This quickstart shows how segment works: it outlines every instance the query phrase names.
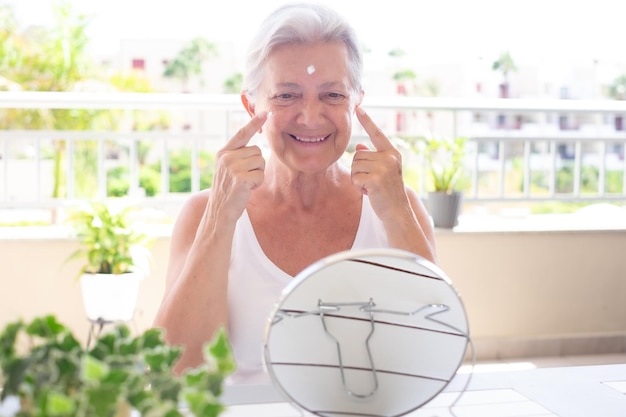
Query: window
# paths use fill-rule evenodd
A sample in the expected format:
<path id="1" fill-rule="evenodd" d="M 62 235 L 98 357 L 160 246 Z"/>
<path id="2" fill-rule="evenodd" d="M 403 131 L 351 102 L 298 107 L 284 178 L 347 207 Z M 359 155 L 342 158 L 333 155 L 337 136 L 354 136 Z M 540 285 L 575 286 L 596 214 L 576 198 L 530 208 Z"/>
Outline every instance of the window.
<path id="1" fill-rule="evenodd" d="M 145 68 L 145 60 L 143 59 L 136 58 L 132 59 L 132 67 L 133 69 L 144 70 Z"/>

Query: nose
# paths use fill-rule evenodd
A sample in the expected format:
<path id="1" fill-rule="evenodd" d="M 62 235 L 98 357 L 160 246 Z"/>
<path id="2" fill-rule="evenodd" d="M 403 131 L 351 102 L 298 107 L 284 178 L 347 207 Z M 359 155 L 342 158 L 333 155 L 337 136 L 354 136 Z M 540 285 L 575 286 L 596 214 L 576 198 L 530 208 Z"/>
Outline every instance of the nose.
<path id="1" fill-rule="evenodd" d="M 317 97 L 310 97 L 306 98 L 303 98 L 299 112 L 296 120 L 298 124 L 309 127 L 314 127 L 319 124 L 320 124 L 324 117 L 324 103 Z"/>

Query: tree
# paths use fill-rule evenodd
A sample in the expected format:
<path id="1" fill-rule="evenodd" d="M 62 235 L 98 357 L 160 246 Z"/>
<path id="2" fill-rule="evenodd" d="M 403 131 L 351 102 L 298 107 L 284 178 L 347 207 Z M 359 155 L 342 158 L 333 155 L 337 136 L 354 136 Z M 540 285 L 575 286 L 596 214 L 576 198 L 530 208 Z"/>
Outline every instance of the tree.
<path id="1" fill-rule="evenodd" d="M 394 73 L 392 77 L 397 84 L 397 93 L 401 95 L 407 95 L 408 91 L 407 87 L 407 83 L 413 83 L 417 79 L 417 75 L 413 70 L 409 69 L 404 69 Z"/>
<path id="2" fill-rule="evenodd" d="M 88 53 L 88 37 L 86 32 L 89 22 L 87 15 L 75 14 L 69 1 L 61 1 L 54 5 L 55 26 L 51 27 L 30 27 L 20 32 L 11 7 L 0 7 L 0 75 L 6 79 L 5 85 L 18 86 L 21 91 L 89 91 L 93 86 L 104 87 L 111 90 L 150 91 L 151 87 L 147 81 L 132 77 L 119 76 L 109 79 L 101 75 Z M 122 118 L 119 110 L 93 109 L 2 109 L 0 113 L 0 129 L 65 130 L 116 130 Z M 76 196 L 93 196 L 96 190 L 97 166 L 94 162 L 96 153 L 96 143 L 92 141 L 76 141 L 73 170 L 76 174 Z M 65 172 L 67 140 L 56 140 L 52 143 L 53 173 L 53 188 L 51 194 L 53 198 L 67 197 Z"/>
<path id="3" fill-rule="evenodd" d="M 511 72 L 515 72 L 518 69 L 510 53 L 507 51 L 503 52 L 497 60 L 493 62 L 492 66 L 492 70 L 496 71 L 500 71 L 502 73 L 504 82 L 508 82 L 508 76 Z"/>
<path id="4" fill-rule="evenodd" d="M 608 94 L 610 98 L 617 100 L 622 100 L 626 99 L 626 74 L 622 74 L 613 80 L 614 81 L 610 84 Z"/>
<path id="5" fill-rule="evenodd" d="M 242 73 L 238 72 L 228 78 L 224 83 L 223 87 L 224 93 L 234 94 L 238 94 L 241 92 L 242 88 L 243 81 L 243 77 Z"/>
<path id="6" fill-rule="evenodd" d="M 188 84 L 190 79 L 195 76 L 200 76 L 203 72 L 203 68 L 206 62 L 212 57 L 218 55 L 218 51 L 216 45 L 203 38 L 198 37 L 192 40 L 188 45 L 181 49 L 174 59 L 167 64 L 163 74 L 163 77 L 181 79 L 184 91 L 188 91 Z"/>
<path id="7" fill-rule="evenodd" d="M 394 48 L 396 49 L 393 49 L 388 52 L 388 56 L 396 58 L 404 57 L 406 54 L 407 53 L 403 50 L 399 48 Z"/>
<path id="8" fill-rule="evenodd" d="M 501 85 L 501 97 L 504 98 L 508 97 L 508 92 L 509 82 L 508 77 L 510 73 L 517 71 L 517 67 L 510 53 L 507 51 L 501 54 L 497 60 L 493 62 L 492 66 L 492 70 L 501 72 L 503 77 L 503 81 Z"/>
<path id="9" fill-rule="evenodd" d="M 95 70 L 87 53 L 88 38 L 86 32 L 88 21 L 86 16 L 73 13 L 70 2 L 62 1 L 54 5 L 55 26 L 53 28 L 31 27 L 20 33 L 17 29 L 13 12 L 3 9 L 0 56 L 0 71 L 9 80 L 27 91 L 71 91 L 77 83 L 95 77 Z M 33 110 L 8 109 L 4 113 L 0 123 L 0 129 L 31 129 L 84 130 L 100 123 L 109 127 L 115 120 L 107 116 L 107 111 L 99 110 L 42 109 Z M 64 165 L 66 149 L 66 140 L 57 140 L 53 142 L 54 178 L 52 197 L 57 198 L 65 196 L 65 184 Z M 85 183 L 86 190 L 95 188 Z M 90 176 L 80 175 L 85 181 Z M 84 144 L 77 144 L 78 148 Z"/>

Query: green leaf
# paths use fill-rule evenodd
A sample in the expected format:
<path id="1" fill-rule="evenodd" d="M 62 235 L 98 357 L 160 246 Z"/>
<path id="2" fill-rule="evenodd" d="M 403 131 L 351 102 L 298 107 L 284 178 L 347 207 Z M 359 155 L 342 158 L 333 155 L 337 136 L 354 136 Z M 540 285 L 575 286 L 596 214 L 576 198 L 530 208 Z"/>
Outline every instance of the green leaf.
<path id="1" fill-rule="evenodd" d="M 166 349 L 162 349 L 157 348 L 152 350 L 144 355 L 144 358 L 151 371 L 156 372 L 168 369 L 168 359 L 169 355 Z"/>
<path id="2" fill-rule="evenodd" d="M 121 390 L 119 385 L 107 384 L 108 385 L 91 388 L 86 388 L 85 391 L 87 398 L 87 402 L 90 411 L 85 415 L 92 417 L 92 416 L 101 417 L 111 417 L 118 408 L 118 400 Z"/>
<path id="3" fill-rule="evenodd" d="M 69 331 L 65 326 L 58 322 L 55 316 L 51 315 L 47 315 L 42 317 L 36 318 L 27 326 L 26 330 L 27 334 L 32 336 L 36 336 L 49 339 L 62 333 Z"/>
<path id="4" fill-rule="evenodd" d="M 122 340 L 123 339 L 127 339 L 131 337 L 131 332 L 129 326 L 123 323 L 121 323 L 116 325 L 114 330 L 117 335 L 118 339 Z"/>
<path id="5" fill-rule="evenodd" d="M 76 371 L 80 368 L 80 359 L 78 354 L 73 355 L 71 354 L 67 354 L 57 360 L 57 364 L 60 378 L 70 378 L 76 375 Z"/>
<path id="6" fill-rule="evenodd" d="M 163 337 L 163 329 L 153 328 L 147 330 L 142 334 L 140 339 L 142 347 L 150 349 L 156 347 L 165 345 Z"/>
<path id="7" fill-rule="evenodd" d="M 120 342 L 118 347 L 120 354 L 125 356 L 138 354 L 140 351 L 139 340 L 136 338 L 131 340 L 124 340 Z"/>
<path id="8" fill-rule="evenodd" d="M 150 389 L 154 394 L 156 396 L 162 400 L 169 400 L 175 402 L 177 402 L 182 386 L 180 378 L 176 377 L 172 377 L 172 372 L 154 375 L 150 374 Z"/>
<path id="9" fill-rule="evenodd" d="M 184 375 L 185 386 L 197 388 L 200 387 L 202 388 L 208 386 L 207 374 L 207 370 L 197 369 L 189 369 Z"/>
<path id="10" fill-rule="evenodd" d="M 74 335 L 68 332 L 64 335 L 59 344 L 59 348 L 62 350 L 67 352 L 75 350 L 81 349 L 81 345 L 79 341 L 74 337 Z"/>
<path id="11" fill-rule="evenodd" d="M 120 366 L 116 368 L 111 368 L 108 373 L 101 378 L 102 384 L 128 384 L 130 377 L 130 373 L 128 369 L 121 368 Z"/>
<path id="12" fill-rule="evenodd" d="M 233 356 L 231 347 L 228 339 L 226 330 L 220 327 L 217 331 L 213 339 L 206 349 L 205 356 L 210 355 L 215 359 L 219 372 L 225 374 L 231 374 L 236 368 L 236 364 Z"/>
<path id="13" fill-rule="evenodd" d="M 222 390 L 224 381 L 224 374 L 217 372 L 212 372 L 207 375 L 207 385 L 206 389 L 207 389 L 215 396 L 219 396 L 222 394 Z"/>
<path id="14" fill-rule="evenodd" d="M 11 359 L 15 354 L 15 345 L 17 336 L 24 326 L 24 323 L 21 321 L 15 321 L 17 322 L 10 323 L 5 326 L 0 337 L 0 366 L 7 360 Z"/>
<path id="15" fill-rule="evenodd" d="M 205 417 L 214 417 L 219 415 L 224 410 L 224 406 L 212 395 L 208 392 L 190 390 L 192 391 L 186 391 L 183 395 L 185 403 L 188 405 L 193 415 Z"/>
<path id="16" fill-rule="evenodd" d="M 11 358 L 7 363 L 3 364 L 2 371 L 5 379 L 2 391 L 0 397 L 0 399 L 4 399 L 9 395 L 17 394 L 21 383 L 24 379 L 29 363 L 28 361 L 22 358 Z"/>
<path id="17" fill-rule="evenodd" d="M 74 411 L 76 407 L 76 401 L 68 396 L 58 392 L 52 391 L 46 395 L 46 401 L 45 410 L 49 416 L 66 416 L 71 415 Z"/>
<path id="18" fill-rule="evenodd" d="M 182 414 L 178 409 L 179 408 L 173 408 L 165 413 L 163 417 L 183 417 L 187 416 L 186 414 Z"/>
<path id="19" fill-rule="evenodd" d="M 109 372 L 109 368 L 107 364 L 93 357 L 88 355 L 83 355 L 81 362 L 81 379 L 86 382 L 96 382 L 103 379 Z"/>

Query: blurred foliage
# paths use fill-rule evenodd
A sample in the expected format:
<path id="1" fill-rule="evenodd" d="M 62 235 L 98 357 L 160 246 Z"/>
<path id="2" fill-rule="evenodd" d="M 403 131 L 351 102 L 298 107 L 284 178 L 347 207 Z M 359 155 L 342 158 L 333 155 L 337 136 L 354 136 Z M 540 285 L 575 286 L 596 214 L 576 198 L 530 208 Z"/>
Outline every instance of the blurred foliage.
<path id="1" fill-rule="evenodd" d="M 231 94 L 239 94 L 242 92 L 243 78 L 243 74 L 239 72 L 230 77 L 224 82 L 223 89 L 224 93 Z"/>
<path id="2" fill-rule="evenodd" d="M 54 2 L 55 25 L 51 27 L 31 27 L 20 32 L 11 7 L 0 7 L 0 90 L 35 91 L 113 92 L 117 91 L 152 92 L 154 88 L 146 74 L 140 71 L 134 71 L 105 75 L 103 69 L 97 67 L 88 53 L 88 39 L 87 32 L 89 17 L 74 12 L 69 1 Z M 15 130 L 104 131 L 123 128 L 140 131 L 168 129 L 171 123 L 168 112 L 141 110 L 126 111 L 114 109 L 0 109 L 0 129 Z M 75 197 L 95 198 L 97 191 L 97 165 L 98 145 L 96 141 L 77 140 L 73 142 L 72 169 L 75 186 Z M 53 187 L 50 197 L 57 198 L 67 197 L 66 159 L 68 140 L 53 140 L 51 156 L 53 160 Z M 147 162 L 139 149 L 140 164 Z"/>
<path id="3" fill-rule="evenodd" d="M 170 188 L 170 192 L 175 192 L 180 193 L 191 192 L 192 171 L 191 163 L 192 151 L 184 149 L 170 153 L 169 163 L 170 167 L 169 173 L 170 179 L 169 184 Z M 197 163 L 200 177 L 200 189 L 206 189 L 211 187 L 213 178 L 215 158 L 213 154 L 207 151 L 199 151 Z M 160 172 L 161 168 L 161 163 L 160 161 L 153 165 L 154 169 Z"/>
<path id="4" fill-rule="evenodd" d="M 131 416 L 131 409 L 144 416 L 191 417 L 216 417 L 226 409 L 220 400 L 226 376 L 234 371 L 235 363 L 225 329 L 218 329 L 214 337 L 203 349 L 205 361 L 197 367 L 188 369 L 181 375 L 176 375 L 172 368 L 182 352 L 182 347 L 166 344 L 162 329 L 149 329 L 134 337 L 126 324 L 116 324 L 113 329 L 100 336 L 93 347 L 84 348 L 67 326 L 59 322 L 54 315 L 35 317 L 29 324 L 19 320 L 8 324 L 0 334 L 0 380 L 2 387 L 0 398 L 6 409 L 11 398 L 17 399 L 15 414 L 21 417 L 83 417 L 87 416 L 100 417 Z M 183 414 L 179 407 L 184 403 L 189 407 Z M 26 350 L 19 345 L 26 339 L 28 343 Z"/>
<path id="5" fill-rule="evenodd" d="M 609 97 L 618 100 L 622 100 L 626 99 L 626 74 L 622 74 L 615 78 L 609 86 L 609 90 L 608 93 Z"/>
<path id="6" fill-rule="evenodd" d="M 189 44 L 182 48 L 174 58 L 174 59 L 168 62 L 164 71 L 163 76 L 167 78 L 172 78 L 179 79 L 182 83 L 182 88 L 184 92 L 189 90 L 188 82 L 194 77 L 200 77 L 200 82 L 202 83 L 201 75 L 203 74 L 204 66 L 212 57 L 218 55 L 218 49 L 215 44 L 201 37 L 197 37 L 189 42 Z"/>
<path id="7" fill-rule="evenodd" d="M 187 193 L 192 191 L 192 180 L 191 151 L 182 149 L 169 153 L 169 192 L 176 193 Z M 107 170 L 107 190 L 108 196 L 126 196 L 130 187 L 130 176 L 128 168 L 124 166 L 120 166 Z M 146 196 L 156 196 L 161 190 L 161 161 L 149 165 L 141 166 L 139 174 L 139 186 L 145 190 Z M 206 189 L 211 187 L 213 178 L 215 157 L 210 151 L 199 151 L 197 164 L 200 176 L 200 189 Z"/>

